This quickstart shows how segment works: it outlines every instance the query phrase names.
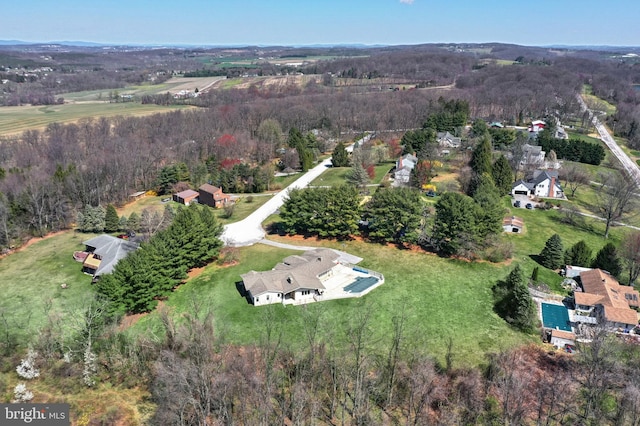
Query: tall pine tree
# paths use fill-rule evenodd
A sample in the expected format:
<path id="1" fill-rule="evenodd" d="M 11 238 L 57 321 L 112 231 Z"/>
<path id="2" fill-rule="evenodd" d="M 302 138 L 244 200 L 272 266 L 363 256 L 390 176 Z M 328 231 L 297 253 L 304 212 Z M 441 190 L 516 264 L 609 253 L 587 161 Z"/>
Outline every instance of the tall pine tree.
<path id="1" fill-rule="evenodd" d="M 546 241 L 545 246 L 539 255 L 540 259 L 540 264 L 545 267 L 551 269 L 556 269 L 560 268 L 563 264 L 564 260 L 564 250 L 561 238 L 558 234 L 555 234 Z"/>
<path id="2" fill-rule="evenodd" d="M 616 248 L 614 244 L 608 241 L 596 255 L 591 266 L 593 268 L 598 268 L 608 272 L 615 277 L 619 277 L 622 271 L 622 264 Z"/>
<path id="3" fill-rule="evenodd" d="M 565 255 L 564 264 L 569 265 L 584 267 L 589 267 L 592 263 L 592 251 L 583 239 L 575 244 L 569 249 L 566 251 Z"/>
<path id="4" fill-rule="evenodd" d="M 503 154 L 494 162 L 492 169 L 492 177 L 496 187 L 498 190 L 501 196 L 509 194 L 511 190 L 514 179 L 514 175 L 508 160 Z"/>
<path id="5" fill-rule="evenodd" d="M 332 154 L 332 163 L 333 167 L 349 167 L 349 158 L 348 153 L 343 142 L 341 140 L 336 146 Z"/>
<path id="6" fill-rule="evenodd" d="M 534 303 L 530 295 L 520 266 L 517 264 L 504 281 L 499 281 L 493 286 L 494 302 L 494 309 L 502 318 L 514 327 L 525 332 L 529 332 L 534 329 L 536 314 L 534 307 Z"/>
<path id="7" fill-rule="evenodd" d="M 105 232 L 115 232 L 119 230 L 119 224 L 120 220 L 117 212 L 115 208 L 111 203 L 107 207 L 105 215 L 105 224 L 104 228 Z"/>

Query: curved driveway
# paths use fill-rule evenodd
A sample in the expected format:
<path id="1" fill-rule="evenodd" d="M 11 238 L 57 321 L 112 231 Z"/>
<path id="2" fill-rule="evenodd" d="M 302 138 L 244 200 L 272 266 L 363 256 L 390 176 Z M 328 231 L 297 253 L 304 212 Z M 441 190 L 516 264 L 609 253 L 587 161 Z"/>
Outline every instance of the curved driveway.
<path id="1" fill-rule="evenodd" d="M 225 225 L 221 238 L 225 245 L 238 247 L 252 245 L 264 239 L 266 234 L 261 224 L 271 215 L 275 213 L 283 204 L 286 197 L 291 189 L 298 189 L 306 187 L 312 181 L 322 174 L 329 167 L 331 167 L 331 158 L 328 158 L 310 170 L 295 181 L 285 189 L 275 194 L 272 198 L 246 218 L 238 222 Z M 346 147 L 347 152 L 352 152 L 354 147 L 361 143 L 369 140 L 372 135 L 368 134 L 355 143 Z"/>
<path id="2" fill-rule="evenodd" d="M 266 234 L 261 224 L 269 216 L 275 213 L 283 204 L 286 197 L 291 189 L 304 188 L 312 181 L 323 173 L 327 168 L 331 166 L 331 158 L 325 160 L 304 174 L 285 189 L 277 193 L 268 201 L 246 218 L 238 222 L 232 223 L 225 226 L 221 238 L 227 246 L 245 246 L 254 244 L 263 239 Z"/>

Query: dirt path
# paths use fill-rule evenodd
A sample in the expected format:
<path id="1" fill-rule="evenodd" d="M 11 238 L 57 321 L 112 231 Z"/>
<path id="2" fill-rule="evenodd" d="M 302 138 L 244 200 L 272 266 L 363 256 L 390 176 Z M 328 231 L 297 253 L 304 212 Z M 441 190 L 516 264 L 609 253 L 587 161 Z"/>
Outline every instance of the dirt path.
<path id="1" fill-rule="evenodd" d="M 34 237 L 30 239 L 22 245 L 12 250 L 7 253 L 0 255 L 0 259 L 23 250 L 34 244 L 46 239 L 48 239 L 56 236 L 61 235 L 66 232 L 71 232 L 71 230 L 63 230 L 48 234 L 42 237 Z"/>

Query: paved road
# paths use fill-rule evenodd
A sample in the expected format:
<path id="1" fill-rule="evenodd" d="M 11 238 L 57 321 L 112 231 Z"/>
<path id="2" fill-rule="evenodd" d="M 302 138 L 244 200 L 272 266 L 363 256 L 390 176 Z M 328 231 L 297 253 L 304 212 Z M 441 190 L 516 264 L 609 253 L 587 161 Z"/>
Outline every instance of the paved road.
<path id="1" fill-rule="evenodd" d="M 588 108 L 586 104 L 580 95 L 576 95 L 581 107 L 582 111 L 588 111 L 590 117 L 600 136 L 603 141 L 620 162 L 627 173 L 634 181 L 639 188 L 640 186 L 640 169 L 636 163 L 630 159 L 627 155 L 619 146 L 603 124 L 600 121 L 596 115 L 590 110 Z"/>
<path id="2" fill-rule="evenodd" d="M 304 188 L 312 181 L 322 174 L 329 167 L 331 167 L 331 158 L 328 158 L 307 172 L 282 191 L 274 194 L 273 198 L 268 201 L 246 218 L 240 221 L 225 226 L 221 238 L 226 245 L 235 247 L 252 245 L 262 240 L 266 234 L 261 224 L 271 215 L 275 213 L 283 204 L 290 190 Z M 355 144 L 347 147 L 347 151 L 351 152 L 354 146 L 364 140 L 366 140 L 371 137 L 367 135 Z"/>

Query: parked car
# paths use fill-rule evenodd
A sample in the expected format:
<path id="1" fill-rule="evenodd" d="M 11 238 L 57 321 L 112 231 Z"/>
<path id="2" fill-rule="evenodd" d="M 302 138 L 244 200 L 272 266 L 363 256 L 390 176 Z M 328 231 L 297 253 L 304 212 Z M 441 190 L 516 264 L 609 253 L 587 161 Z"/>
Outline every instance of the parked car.
<path id="1" fill-rule="evenodd" d="M 521 207 L 521 202 L 520 200 L 516 200 L 514 203 L 514 207 L 519 208 Z"/>
<path id="2" fill-rule="evenodd" d="M 533 209 L 533 205 L 531 203 L 527 203 L 525 207 L 527 208 L 525 209 Z"/>
<path id="3" fill-rule="evenodd" d="M 166 203 L 172 200 L 171 199 L 170 197 L 166 197 L 168 198 L 164 198 L 160 201 L 163 203 Z"/>

